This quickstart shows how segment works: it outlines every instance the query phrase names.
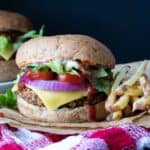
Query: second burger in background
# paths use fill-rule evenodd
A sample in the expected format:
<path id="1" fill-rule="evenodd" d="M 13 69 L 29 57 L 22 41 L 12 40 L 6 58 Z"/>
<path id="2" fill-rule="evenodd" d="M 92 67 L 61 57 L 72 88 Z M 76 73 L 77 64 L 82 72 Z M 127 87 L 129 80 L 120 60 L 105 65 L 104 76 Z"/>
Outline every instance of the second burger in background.
<path id="1" fill-rule="evenodd" d="M 0 10 L 0 69 L 0 82 L 8 81 L 13 80 L 16 78 L 16 75 L 18 71 L 18 68 L 15 63 L 15 54 L 17 50 L 21 45 L 22 43 L 28 39 L 32 38 L 36 31 L 32 30 L 31 32 L 32 27 L 32 24 L 28 18 L 18 13 L 8 11 Z M 28 32 L 29 30 L 30 32 Z"/>
<path id="2" fill-rule="evenodd" d="M 16 65 L 14 60 L 15 56 L 14 55 L 16 52 L 15 42 L 17 42 L 17 37 L 32 29 L 32 25 L 30 21 L 24 16 L 17 13 L 5 11 L 2 11 L 1 9 L 0 14 L 0 69 L 0 81 L 6 81 L 10 80 L 15 79 L 16 74 L 18 71 L 18 69 Z"/>
<path id="3" fill-rule="evenodd" d="M 100 42 L 88 36 L 80 35 L 58 35 L 60 36 L 43 37 L 30 40 L 21 46 L 18 51 L 16 57 L 16 62 L 18 66 L 22 71 L 18 77 L 16 85 L 16 89 L 18 100 L 18 108 L 21 113 L 30 118 L 34 120 L 49 122 L 77 122 L 92 121 L 101 120 L 105 118 L 106 114 L 104 107 L 104 102 L 111 87 L 112 81 L 112 75 L 111 68 L 113 68 L 115 64 L 115 59 L 113 55 L 109 49 Z"/>

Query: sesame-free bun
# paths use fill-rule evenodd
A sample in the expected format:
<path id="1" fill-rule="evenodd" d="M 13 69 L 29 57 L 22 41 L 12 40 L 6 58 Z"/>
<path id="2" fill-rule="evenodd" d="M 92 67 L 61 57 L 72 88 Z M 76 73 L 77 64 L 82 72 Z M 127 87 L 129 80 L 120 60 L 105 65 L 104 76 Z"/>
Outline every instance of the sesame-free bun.
<path id="1" fill-rule="evenodd" d="M 28 31 L 32 29 L 32 24 L 28 19 L 28 18 L 18 13 L 8 11 L 0 10 L 0 32 L 7 31 L 7 30 L 16 31 L 23 32 L 23 33 Z"/>
<path id="2" fill-rule="evenodd" d="M 8 61 L 0 60 L 0 82 L 8 81 L 13 80 L 16 78 L 16 74 L 17 74 L 19 70 L 16 64 L 15 65 L 15 60 L 13 59 Z"/>
<path id="3" fill-rule="evenodd" d="M 36 121 L 47 122 L 51 122 L 49 123 L 56 122 L 64 122 L 62 123 L 69 122 L 69 123 L 76 122 L 85 122 L 89 120 L 89 110 L 87 105 L 74 108 L 74 109 L 65 108 L 61 108 L 55 111 L 49 110 L 45 107 L 39 107 L 39 106 L 28 103 L 27 100 L 24 99 L 19 96 L 18 95 L 17 101 L 19 112 L 28 118 L 29 118 Z M 107 114 L 105 109 L 104 106 L 104 101 L 97 103 L 96 105 L 95 103 L 96 120 L 104 120 Z"/>
<path id="4" fill-rule="evenodd" d="M 19 49 L 16 56 L 16 61 L 17 65 L 21 68 L 28 65 L 32 63 L 36 63 L 45 62 L 51 60 L 59 59 L 60 60 L 78 60 L 84 63 L 88 63 L 90 65 L 101 65 L 108 68 L 109 66 L 110 68 L 114 67 L 115 62 L 115 58 L 111 52 L 105 45 L 93 38 L 85 35 L 79 35 L 74 34 L 70 35 L 61 35 L 42 37 L 34 39 L 32 39 L 23 44 Z"/>

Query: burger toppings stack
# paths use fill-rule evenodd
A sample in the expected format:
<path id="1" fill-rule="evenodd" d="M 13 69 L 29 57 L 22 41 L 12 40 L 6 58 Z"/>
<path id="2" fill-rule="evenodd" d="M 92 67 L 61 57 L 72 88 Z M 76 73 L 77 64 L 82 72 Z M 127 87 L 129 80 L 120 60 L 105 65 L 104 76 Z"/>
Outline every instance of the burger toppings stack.
<path id="1" fill-rule="evenodd" d="M 53 110 L 55 110 L 61 107 L 76 108 L 74 107 L 82 106 L 87 104 L 89 105 L 93 105 L 101 101 L 105 100 L 106 96 L 108 93 L 111 87 L 112 78 L 112 74 L 110 70 L 108 69 L 102 69 L 104 68 L 89 70 L 89 74 L 88 76 L 82 72 L 81 73 L 80 68 L 81 64 L 76 61 L 70 61 L 72 60 L 65 61 L 55 60 L 45 64 L 34 65 L 34 64 L 27 66 L 21 74 L 22 74 L 18 81 L 18 89 L 20 96 L 25 97 L 27 93 L 28 89 L 29 89 L 35 92 L 41 100 L 42 101 L 41 103 L 39 99 L 33 99 L 33 101 L 31 100 L 33 95 L 31 93 L 31 98 L 29 98 L 29 101 L 34 104 L 40 104 L 41 106 L 45 105 L 48 109 Z M 90 76 L 90 71 L 94 72 Z M 95 96 L 99 97 L 97 98 L 93 100 Z M 87 73 L 88 71 L 88 67 L 86 71 Z"/>

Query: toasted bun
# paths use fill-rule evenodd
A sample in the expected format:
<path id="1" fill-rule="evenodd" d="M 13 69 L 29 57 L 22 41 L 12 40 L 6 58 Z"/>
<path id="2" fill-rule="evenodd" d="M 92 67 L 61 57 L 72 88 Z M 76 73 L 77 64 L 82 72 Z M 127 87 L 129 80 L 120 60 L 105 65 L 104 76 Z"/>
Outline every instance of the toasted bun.
<path id="1" fill-rule="evenodd" d="M 20 14 L 13 12 L 6 11 L 0 10 L 0 31 L 13 30 L 22 32 L 26 32 L 31 29 L 32 29 L 32 25 L 30 21 L 29 22 L 28 18 Z"/>
<path id="2" fill-rule="evenodd" d="M 0 82 L 13 80 L 14 79 L 16 78 L 16 74 L 18 73 L 18 68 L 16 64 L 15 65 L 15 60 L 6 61 L 2 60 L 0 60 Z"/>
<path id="3" fill-rule="evenodd" d="M 88 36 L 82 35 L 57 35 L 59 36 L 42 37 L 34 39 L 32 39 L 22 45 L 17 52 L 16 61 L 17 64 L 20 68 L 32 63 L 39 63 L 44 61 L 45 62 L 51 60 L 57 59 L 64 60 L 78 60 L 85 63 L 88 62 L 89 65 L 100 65 L 108 67 L 114 67 L 115 61 L 115 59 L 113 55 L 109 49 L 104 45 L 100 42 Z"/>
<path id="4" fill-rule="evenodd" d="M 63 122 L 63 123 L 67 122 L 71 123 L 72 122 L 81 122 L 88 121 L 88 117 L 89 113 L 88 110 L 88 106 L 79 107 L 72 109 L 66 108 L 62 108 L 55 111 L 48 110 L 48 109 L 44 107 L 40 107 L 35 105 L 30 104 L 25 100 L 18 96 L 18 108 L 20 112 L 21 113 L 25 116 L 31 119 L 36 121 L 47 122 Z M 99 120 L 103 120 L 106 116 L 106 112 L 104 108 L 104 102 L 101 102 L 95 105 L 96 111 L 96 119 Z"/>

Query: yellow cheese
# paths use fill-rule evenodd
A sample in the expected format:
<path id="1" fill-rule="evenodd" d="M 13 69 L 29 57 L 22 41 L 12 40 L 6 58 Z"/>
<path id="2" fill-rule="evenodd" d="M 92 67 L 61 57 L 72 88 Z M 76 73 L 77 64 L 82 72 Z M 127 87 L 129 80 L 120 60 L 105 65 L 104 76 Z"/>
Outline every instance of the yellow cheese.
<path id="1" fill-rule="evenodd" d="M 47 108 L 51 110 L 55 110 L 59 107 L 67 103 L 72 102 L 72 101 L 80 98 L 87 95 L 87 92 L 83 90 L 73 91 L 66 91 L 68 92 L 62 91 L 51 91 L 38 89 L 32 86 L 28 85 L 27 86 L 27 87 L 33 90 L 39 97 Z"/>
<path id="2" fill-rule="evenodd" d="M 4 58 L 5 60 L 9 60 L 15 52 L 12 48 L 8 48 L 4 50 L 5 51 L 0 52 L 0 56 Z"/>

